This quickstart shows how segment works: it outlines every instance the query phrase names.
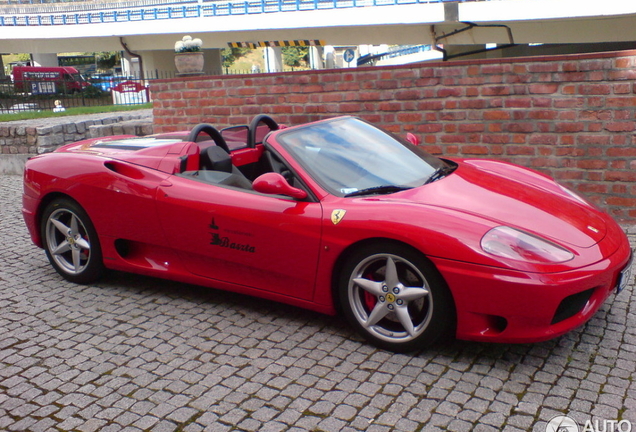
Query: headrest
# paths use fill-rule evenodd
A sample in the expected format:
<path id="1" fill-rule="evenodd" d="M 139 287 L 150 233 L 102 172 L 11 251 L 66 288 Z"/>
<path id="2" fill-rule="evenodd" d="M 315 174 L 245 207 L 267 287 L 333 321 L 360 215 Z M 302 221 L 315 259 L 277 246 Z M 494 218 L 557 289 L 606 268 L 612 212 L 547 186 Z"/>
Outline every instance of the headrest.
<path id="1" fill-rule="evenodd" d="M 206 170 L 221 171 L 231 173 L 232 171 L 232 161 L 230 155 L 225 150 L 220 147 L 214 145 L 204 149 L 201 153 L 200 157 L 201 169 Z"/>

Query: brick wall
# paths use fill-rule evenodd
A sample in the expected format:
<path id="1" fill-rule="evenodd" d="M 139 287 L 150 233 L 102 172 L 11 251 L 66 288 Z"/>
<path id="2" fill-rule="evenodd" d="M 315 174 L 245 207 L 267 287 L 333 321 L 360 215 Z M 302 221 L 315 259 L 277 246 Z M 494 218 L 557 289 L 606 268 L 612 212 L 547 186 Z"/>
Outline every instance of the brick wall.
<path id="1" fill-rule="evenodd" d="M 429 152 L 440 155 L 503 159 L 545 172 L 607 210 L 621 221 L 636 222 L 636 50 L 612 53 L 436 63 L 379 68 L 366 68 L 218 77 L 194 77 L 159 81 L 152 85 L 155 131 L 161 132 L 187 129 L 200 122 L 212 123 L 218 127 L 247 123 L 256 114 L 264 113 L 288 125 L 346 114 L 359 116 L 400 134 L 412 132 L 418 135 Z"/>

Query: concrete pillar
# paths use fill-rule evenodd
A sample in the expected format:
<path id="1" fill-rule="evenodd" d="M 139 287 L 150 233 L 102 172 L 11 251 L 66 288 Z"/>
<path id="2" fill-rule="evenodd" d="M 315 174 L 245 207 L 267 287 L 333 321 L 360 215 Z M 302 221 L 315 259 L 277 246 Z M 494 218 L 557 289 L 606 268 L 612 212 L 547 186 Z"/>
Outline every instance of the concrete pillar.
<path id="1" fill-rule="evenodd" d="M 149 79 L 162 78 L 166 78 L 171 77 L 176 70 L 174 63 L 174 50 L 154 50 L 152 51 L 140 51 L 139 54 L 141 55 L 144 69 L 144 76 Z"/>
<path id="2" fill-rule="evenodd" d="M 328 69 L 333 69 L 336 67 L 335 58 L 335 48 L 332 46 L 326 46 L 325 48 L 324 46 L 325 67 Z"/>
<path id="3" fill-rule="evenodd" d="M 309 49 L 309 53 L 310 65 L 311 69 L 325 69 L 325 63 L 323 60 L 324 51 L 324 47 L 320 46 L 310 46 Z"/>
<path id="4" fill-rule="evenodd" d="M 133 76 L 138 77 L 140 72 L 139 68 L 138 59 L 135 57 L 131 57 L 128 53 L 124 51 L 121 60 L 122 71 L 122 75 L 127 76 Z"/>
<path id="5" fill-rule="evenodd" d="M 222 74 L 223 69 L 222 64 L 222 50 L 217 48 L 212 49 L 204 49 L 204 73 L 213 75 Z"/>
<path id="6" fill-rule="evenodd" d="M 283 72 L 282 51 L 281 47 L 266 47 L 264 50 L 265 66 L 266 72 Z"/>
<path id="7" fill-rule="evenodd" d="M 57 53 L 32 53 L 31 56 L 33 66 L 43 66 L 54 67 L 59 66 L 58 62 Z"/>

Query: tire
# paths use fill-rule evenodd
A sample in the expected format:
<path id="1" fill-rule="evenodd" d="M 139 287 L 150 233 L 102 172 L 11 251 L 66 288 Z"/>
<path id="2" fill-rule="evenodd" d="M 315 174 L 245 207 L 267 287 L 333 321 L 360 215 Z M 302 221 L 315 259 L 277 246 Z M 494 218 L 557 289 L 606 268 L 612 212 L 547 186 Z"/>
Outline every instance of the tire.
<path id="1" fill-rule="evenodd" d="M 405 245 L 390 243 L 378 243 L 368 247 L 358 249 L 345 261 L 339 280 L 339 297 L 343 312 L 347 319 L 364 338 L 380 348 L 395 352 L 408 352 L 420 350 L 430 346 L 442 338 L 453 338 L 456 324 L 456 318 L 453 298 L 443 278 L 431 262 L 418 252 Z"/>
<path id="2" fill-rule="evenodd" d="M 103 275 L 104 269 L 100 244 L 96 231 L 90 219 L 86 213 L 76 202 L 66 198 L 61 198 L 53 201 L 47 206 L 43 214 L 41 225 L 41 234 L 45 251 L 49 261 L 58 273 L 69 281 L 80 284 L 87 284 L 96 281 Z"/>

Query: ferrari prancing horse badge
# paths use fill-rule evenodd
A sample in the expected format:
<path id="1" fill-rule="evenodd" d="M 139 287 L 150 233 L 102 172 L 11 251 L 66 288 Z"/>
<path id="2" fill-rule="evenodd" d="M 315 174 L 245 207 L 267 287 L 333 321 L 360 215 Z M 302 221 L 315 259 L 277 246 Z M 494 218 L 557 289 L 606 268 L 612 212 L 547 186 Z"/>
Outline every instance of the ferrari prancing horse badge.
<path id="1" fill-rule="evenodd" d="M 346 213 L 346 210 L 340 209 L 335 209 L 334 211 L 333 209 L 331 216 L 331 220 L 334 225 L 337 225 L 344 217 Z"/>

